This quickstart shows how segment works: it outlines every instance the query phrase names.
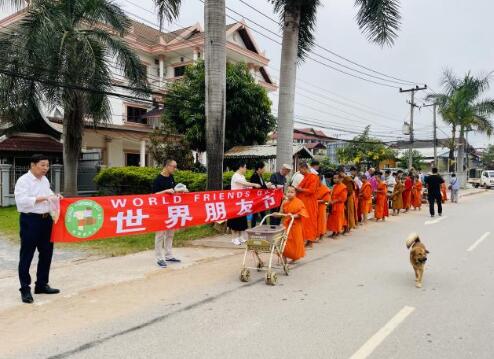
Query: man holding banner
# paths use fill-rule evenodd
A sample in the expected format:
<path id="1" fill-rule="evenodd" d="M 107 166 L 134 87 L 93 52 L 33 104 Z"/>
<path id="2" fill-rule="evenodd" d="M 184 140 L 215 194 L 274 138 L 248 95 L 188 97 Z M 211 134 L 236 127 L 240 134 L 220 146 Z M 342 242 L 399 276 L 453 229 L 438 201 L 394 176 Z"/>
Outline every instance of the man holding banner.
<path id="1" fill-rule="evenodd" d="M 174 230 L 166 230 L 162 231 L 155 232 L 155 250 L 157 265 L 163 268 L 167 267 L 167 261 L 177 263 L 182 262 L 173 256 L 172 251 L 174 234 Z M 177 168 L 177 164 L 175 160 L 167 159 L 161 172 L 154 181 L 152 191 L 156 194 L 164 194 L 162 193 L 173 194 L 180 191 L 175 190 L 176 185 L 173 174 Z"/>

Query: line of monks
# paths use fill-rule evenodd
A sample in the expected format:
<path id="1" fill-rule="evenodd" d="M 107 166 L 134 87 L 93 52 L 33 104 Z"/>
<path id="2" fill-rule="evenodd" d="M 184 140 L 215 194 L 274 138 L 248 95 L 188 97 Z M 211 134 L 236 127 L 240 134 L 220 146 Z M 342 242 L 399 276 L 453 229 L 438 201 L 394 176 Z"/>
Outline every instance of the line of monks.
<path id="1" fill-rule="evenodd" d="M 397 215 L 403 210 L 407 213 L 410 209 L 421 210 L 423 186 L 419 178 L 412 172 L 406 176 L 402 173 L 394 174 L 392 190 L 388 191 L 388 177 L 384 179 L 380 171 L 358 175 L 355 168 L 351 168 L 351 175 L 347 175 L 344 168 L 340 168 L 332 177 L 326 177 L 326 181 L 330 181 L 333 185 L 331 190 L 305 162 L 299 166 L 299 173 L 303 175 L 302 181 L 287 188 L 285 199 L 281 206 L 280 215 L 284 217 L 284 224 L 287 228 L 293 216 L 294 221 L 288 236 L 284 252 L 285 257 L 291 259 L 292 263 L 305 256 L 305 249 L 311 247 L 330 233 L 331 238 L 337 239 L 343 234 L 348 233 L 360 224 L 366 223 L 373 208 L 375 221 L 384 221 L 389 216 L 390 206 L 393 211 L 393 215 Z"/>

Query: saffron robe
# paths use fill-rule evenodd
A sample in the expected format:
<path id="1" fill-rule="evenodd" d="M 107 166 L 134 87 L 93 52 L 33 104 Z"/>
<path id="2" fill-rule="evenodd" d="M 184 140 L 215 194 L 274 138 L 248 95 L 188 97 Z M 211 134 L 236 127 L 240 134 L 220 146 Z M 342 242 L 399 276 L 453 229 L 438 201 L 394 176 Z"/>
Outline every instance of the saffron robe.
<path id="1" fill-rule="evenodd" d="M 299 218 L 295 218 L 287 238 L 284 250 L 284 255 L 293 260 L 299 259 L 305 256 L 305 248 L 303 230 L 302 222 L 303 218 L 307 218 L 308 214 L 302 201 L 296 197 L 291 200 L 288 200 L 283 203 L 281 209 L 283 213 L 291 214 L 300 216 Z M 283 225 L 287 228 L 291 220 L 291 217 L 285 217 Z"/>
<path id="2" fill-rule="evenodd" d="M 339 183 L 334 185 L 331 194 L 331 201 L 336 201 L 332 206 L 331 212 L 328 217 L 327 229 L 334 233 L 339 233 L 343 230 L 346 225 L 345 208 L 345 204 L 347 200 L 347 188 L 343 183 Z"/>
<path id="3" fill-rule="evenodd" d="M 386 216 L 387 198 L 387 187 L 385 183 L 381 182 L 382 183 L 378 183 L 378 185 L 376 195 L 376 201 L 374 217 L 377 219 L 382 219 Z"/>
<path id="4" fill-rule="evenodd" d="M 362 185 L 362 187 L 360 190 L 359 207 L 362 214 L 362 215 L 366 216 L 371 211 L 372 205 L 372 188 L 371 183 L 367 182 Z"/>
<path id="5" fill-rule="evenodd" d="M 308 213 L 308 217 L 304 217 L 302 220 L 304 237 L 305 240 L 314 241 L 318 238 L 318 206 L 316 194 L 318 188 L 320 184 L 319 176 L 311 173 L 304 174 L 304 178 L 298 187 L 306 190 L 306 192 L 297 192 L 297 197 L 303 202 L 306 209 Z"/>
<path id="6" fill-rule="evenodd" d="M 422 205 L 422 192 L 423 186 L 421 181 L 416 181 L 414 184 L 412 191 L 412 206 L 415 208 L 420 208 Z"/>
<path id="7" fill-rule="evenodd" d="M 409 209 L 411 206 L 411 199 L 412 185 L 413 187 L 412 181 L 410 177 L 406 177 L 406 178 L 404 182 L 404 190 L 402 194 L 403 200 L 403 208 L 405 209 Z"/>
<path id="8" fill-rule="evenodd" d="M 445 183 L 443 182 L 440 187 L 441 191 L 442 204 L 443 203 L 444 203 L 448 200 L 447 193 L 447 188 Z"/>
<path id="9" fill-rule="evenodd" d="M 394 210 L 398 210 L 403 209 L 403 196 L 402 194 L 404 190 L 404 184 L 400 182 L 395 184 L 394 189 L 392 196 L 392 205 Z"/>
<path id="10" fill-rule="evenodd" d="M 343 178 L 342 182 L 347 188 L 346 215 L 347 226 L 347 230 L 354 228 L 356 228 L 356 224 L 358 220 L 357 215 L 356 203 L 355 198 L 355 183 L 349 175 Z"/>
<path id="11" fill-rule="evenodd" d="M 325 185 L 321 183 L 316 193 L 316 196 L 318 201 L 318 235 L 319 237 L 324 236 L 327 232 L 327 217 L 328 219 L 327 210 L 327 205 L 325 202 L 329 202 L 331 198 L 331 190 Z M 325 201 L 323 202 L 319 202 L 320 201 Z"/>

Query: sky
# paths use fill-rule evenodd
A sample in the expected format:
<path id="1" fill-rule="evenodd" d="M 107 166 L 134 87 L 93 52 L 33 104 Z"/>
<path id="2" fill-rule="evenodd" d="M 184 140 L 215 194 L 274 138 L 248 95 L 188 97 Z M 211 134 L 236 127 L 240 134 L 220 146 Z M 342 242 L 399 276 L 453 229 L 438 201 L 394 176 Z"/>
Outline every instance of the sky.
<path id="1" fill-rule="evenodd" d="M 489 26 L 494 8 L 494 3 L 488 0 L 453 1 L 449 0 L 425 0 L 401 1 L 402 25 L 394 45 L 382 47 L 368 41 L 358 28 L 355 19 L 357 10 L 352 0 L 321 0 L 322 5 L 318 10 L 315 37 L 317 45 L 309 56 L 315 60 L 307 59 L 298 66 L 295 107 L 296 121 L 313 124 L 296 123 L 296 127 L 321 127 L 328 135 L 350 139 L 367 125 L 371 125 L 371 133 L 384 141 L 403 139 L 402 128 L 404 121 L 410 121 L 409 93 L 400 93 L 398 87 L 408 88 L 414 85 L 386 82 L 390 87 L 379 85 L 358 79 L 334 70 L 327 66 L 378 82 L 385 82 L 342 67 L 330 61 L 335 61 L 345 66 L 379 77 L 383 76 L 357 66 L 330 53 L 326 49 L 368 68 L 396 78 L 413 82 L 420 85 L 427 84 L 432 91 L 441 92 L 440 78 L 444 69 L 450 69 L 460 77 L 470 70 L 474 74 L 486 74 L 494 69 L 494 46 L 490 46 L 493 33 Z M 281 45 L 279 45 L 281 32 L 271 4 L 266 0 L 243 0 L 259 11 L 254 10 L 238 0 L 226 0 L 227 10 L 227 24 L 243 18 L 254 33 L 255 40 L 270 60 L 268 71 L 274 80 L 278 82 Z M 132 18 L 150 25 L 157 25 L 157 19 L 152 0 L 116 0 Z M 203 22 L 203 4 L 201 0 L 183 0 L 180 17 L 174 22 L 164 24 L 165 31 Z M 414 124 L 416 139 L 432 139 L 432 107 L 415 109 Z M 469 138 L 471 144 L 477 147 L 484 147 L 494 139 L 471 132 Z M 450 135 L 449 127 L 438 117 L 438 138 L 444 138 Z M 418 106 L 424 104 L 424 98 L 431 90 L 417 92 L 415 101 Z M 277 109 L 278 99 L 277 93 L 272 93 L 273 111 Z M 494 97 L 494 77 L 493 87 L 485 96 Z M 5 9 L 0 11 L 0 18 L 6 15 Z"/>

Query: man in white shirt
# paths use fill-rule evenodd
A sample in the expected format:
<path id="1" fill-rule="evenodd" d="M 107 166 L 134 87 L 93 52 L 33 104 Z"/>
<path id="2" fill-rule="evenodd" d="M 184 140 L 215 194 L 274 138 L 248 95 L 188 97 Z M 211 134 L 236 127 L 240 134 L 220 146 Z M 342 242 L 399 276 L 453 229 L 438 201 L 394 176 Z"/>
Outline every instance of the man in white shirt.
<path id="1" fill-rule="evenodd" d="M 53 252 L 53 244 L 50 240 L 53 221 L 50 215 L 50 209 L 49 200 L 56 197 L 50 188 L 49 180 L 45 176 L 49 169 L 49 159 L 43 155 L 35 155 L 31 157 L 30 170 L 19 178 L 15 186 L 15 200 L 18 212 L 20 212 L 20 257 L 18 270 L 19 274 L 21 298 L 24 303 L 33 303 L 30 286 L 31 282 L 29 270 L 36 248 L 39 253 L 39 257 L 37 269 L 37 279 L 35 285 L 35 294 L 57 294 L 60 290 L 49 287 L 49 274 Z"/>

